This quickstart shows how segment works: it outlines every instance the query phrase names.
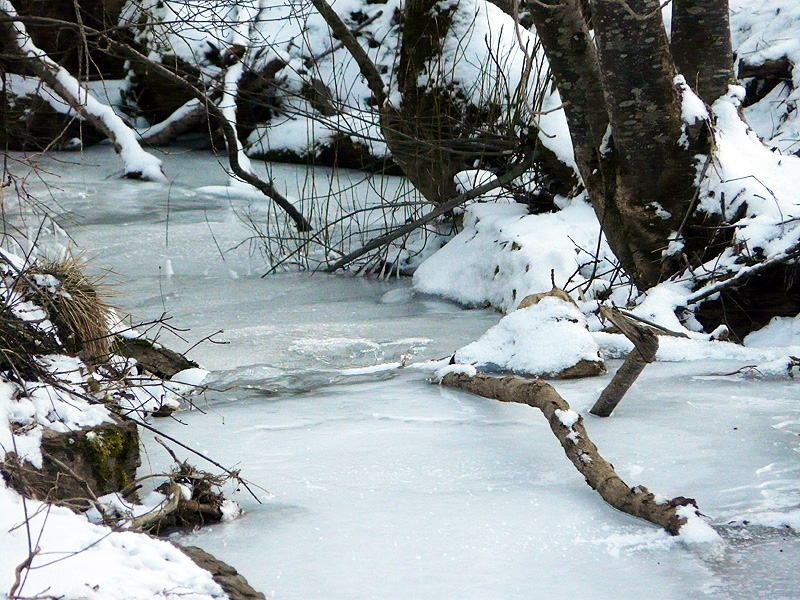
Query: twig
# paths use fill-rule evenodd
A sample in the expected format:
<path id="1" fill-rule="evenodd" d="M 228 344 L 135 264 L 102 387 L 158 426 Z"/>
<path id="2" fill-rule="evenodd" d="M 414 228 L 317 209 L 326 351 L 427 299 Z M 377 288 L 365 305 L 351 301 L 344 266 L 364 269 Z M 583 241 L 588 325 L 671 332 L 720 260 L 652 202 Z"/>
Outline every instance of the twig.
<path id="1" fill-rule="evenodd" d="M 230 477 L 243 485 L 251 496 L 260 504 L 262 503 L 249 486 L 249 482 L 242 478 L 238 470 L 231 470 L 200 452 L 181 442 L 175 438 L 158 430 L 145 422 L 130 416 L 127 416 L 128 419 L 140 426 L 165 438 L 208 462 L 228 474 Z"/>
<path id="2" fill-rule="evenodd" d="M 385 245 L 422 226 L 470 200 L 487 193 L 512 181 L 526 172 L 534 163 L 534 154 L 530 153 L 515 167 L 492 181 L 477 187 L 463 194 L 458 195 L 420 218 L 390 232 L 372 240 L 361 248 L 345 256 L 323 271 L 327 272 L 334 272 L 338 270 L 371 251 Z"/>
<path id="3" fill-rule="evenodd" d="M 21 584 L 21 575 L 23 571 L 30 569 L 34 557 L 41 551 L 37 548 L 28 554 L 27 558 L 15 568 L 15 580 L 8 594 L 9 599 L 12 599 L 16 598 L 16 593 Z"/>

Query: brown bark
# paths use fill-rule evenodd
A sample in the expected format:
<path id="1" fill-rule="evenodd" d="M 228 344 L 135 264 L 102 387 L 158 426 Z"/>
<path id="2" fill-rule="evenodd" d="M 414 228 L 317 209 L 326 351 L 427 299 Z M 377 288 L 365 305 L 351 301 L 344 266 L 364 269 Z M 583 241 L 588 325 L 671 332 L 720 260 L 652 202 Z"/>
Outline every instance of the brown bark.
<path id="1" fill-rule="evenodd" d="M 542 411 L 571 462 L 608 504 L 620 511 L 648 521 L 664 529 L 672 535 L 678 535 L 686 520 L 676 512 L 684 506 L 698 507 L 693 499 L 677 497 L 665 503 L 658 503 L 655 496 L 642 486 L 631 488 L 615 472 L 612 465 L 603 458 L 589 438 L 580 416 L 571 426 L 567 426 L 571 412 L 569 405 L 550 385 L 540 380 L 527 380 L 517 377 L 496 378 L 484 375 L 469 376 L 464 374 L 451 373 L 443 377 L 442 384 L 500 401 L 526 404 Z"/>
<path id="2" fill-rule="evenodd" d="M 595 416 L 606 417 L 610 416 L 616 407 L 647 365 L 655 360 L 659 345 L 657 336 L 649 329 L 639 325 L 622 315 L 619 311 L 601 308 L 601 314 L 615 325 L 635 346 L 634 350 L 630 352 L 610 383 L 603 391 L 589 412 Z"/>
<path id="3" fill-rule="evenodd" d="M 403 33 L 397 75 L 402 101 L 400 109 L 390 106 L 386 101 L 385 83 L 363 48 L 339 16 L 325 0 L 311 0 L 334 34 L 355 60 L 373 95 L 380 114 L 381 130 L 393 159 L 416 188 L 428 201 L 440 206 L 459 195 L 454 179 L 457 173 L 472 166 L 476 160 L 495 155 L 504 159 L 515 151 L 519 142 L 503 136 L 472 137 L 471 120 L 463 115 L 442 81 L 420 86 L 419 79 L 441 55 L 441 45 L 449 28 L 452 8 L 437 0 L 408 0 L 403 15 Z M 481 116 L 477 121 L 490 122 L 494 119 Z"/>
<path id="4" fill-rule="evenodd" d="M 671 58 L 657 0 L 635 0 L 625 3 L 614 0 L 596 0 L 591 5 L 596 44 L 592 44 L 581 3 L 577 0 L 544 0 L 528 4 L 564 103 L 578 165 L 595 211 L 612 250 L 639 288 L 647 289 L 681 266 L 662 261 L 662 253 L 672 233 L 678 229 L 693 197 L 694 149 L 679 145 L 683 132 L 680 98 L 674 85 L 675 69 Z M 610 125 L 611 136 L 604 147 L 606 124 Z"/>
<path id="5" fill-rule="evenodd" d="M 623 226 L 621 230 L 604 229 L 610 246 L 639 287 L 646 288 L 656 284 L 665 276 L 671 275 L 678 266 L 663 263 L 661 255 L 672 233 L 678 229 L 693 197 L 695 172 L 693 151 L 678 144 L 684 134 L 680 99 L 674 84 L 676 71 L 671 58 L 658 0 L 629 0 L 628 5 L 637 16 L 630 14 L 622 4 L 614 0 L 597 0 L 593 5 L 593 19 L 608 114 L 613 136 L 614 150 L 618 159 L 616 194 L 606 200 L 618 211 Z"/>
<path id="6" fill-rule="evenodd" d="M 536 24 L 537 32 L 547 55 L 565 110 L 577 163 L 583 179 L 588 188 L 597 190 L 593 196 L 604 196 L 599 151 L 608 126 L 608 120 L 597 54 L 587 25 L 581 13 L 579 0 L 544 0 L 540 2 L 529 2 L 527 6 Z"/>
<path id="7" fill-rule="evenodd" d="M 441 54 L 442 43 L 451 23 L 452 8 L 443 8 L 439 0 L 406 0 L 404 12 L 402 40 L 400 51 L 397 79 L 402 101 L 400 111 L 384 111 L 383 131 L 394 160 L 398 162 L 414 185 L 427 200 L 438 205 L 457 195 L 458 191 L 453 177 L 474 162 L 474 155 L 453 153 L 445 146 L 457 137 L 453 126 L 459 119 L 446 90 L 442 89 L 443 82 L 433 82 L 433 85 L 421 86 L 419 80 Z"/>
<path id="8" fill-rule="evenodd" d="M 771 60 L 758 64 L 750 64 L 743 59 L 738 62 L 738 75 L 740 79 L 750 80 L 746 82 L 746 96 L 742 104 L 743 107 L 748 107 L 762 100 L 779 85 L 785 82 L 791 82 L 793 74 L 793 64 L 786 56 L 776 60 Z"/>
<path id="9" fill-rule="evenodd" d="M 733 54 L 730 31 L 728 0 L 674 0 L 672 12 L 671 49 L 673 58 L 678 69 L 685 77 L 692 88 L 706 103 L 711 104 L 719 97 L 727 92 L 728 85 L 735 82 L 733 67 Z"/>
<path id="10" fill-rule="evenodd" d="M 194 130 L 202 123 L 207 122 L 207 110 L 204 104 L 197 103 L 193 108 L 179 119 L 174 119 L 165 126 L 154 133 L 150 132 L 145 132 L 140 139 L 140 143 L 151 146 L 167 145 L 184 135 Z M 173 118 L 171 114 L 170 119 Z"/>

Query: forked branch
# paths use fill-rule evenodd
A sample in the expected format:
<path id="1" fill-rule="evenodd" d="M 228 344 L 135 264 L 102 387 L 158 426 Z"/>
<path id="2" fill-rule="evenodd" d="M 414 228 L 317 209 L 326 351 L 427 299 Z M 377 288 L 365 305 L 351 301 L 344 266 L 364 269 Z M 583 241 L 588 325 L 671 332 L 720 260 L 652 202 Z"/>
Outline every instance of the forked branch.
<path id="1" fill-rule="evenodd" d="M 499 378 L 479 374 L 472 376 L 460 373 L 449 373 L 441 380 L 442 384 L 495 400 L 525 404 L 542 411 L 570 461 L 607 503 L 616 509 L 659 526 L 672 535 L 678 535 L 681 529 L 687 522 L 683 508 L 687 506 L 691 514 L 697 514 L 696 500 L 680 496 L 666 502 L 659 502 L 654 495 L 643 486 L 629 487 L 617 474 L 612 465 L 601 456 L 585 430 L 582 417 L 570 409 L 569 405 L 552 386 L 540 380 L 527 380 L 514 376 Z"/>

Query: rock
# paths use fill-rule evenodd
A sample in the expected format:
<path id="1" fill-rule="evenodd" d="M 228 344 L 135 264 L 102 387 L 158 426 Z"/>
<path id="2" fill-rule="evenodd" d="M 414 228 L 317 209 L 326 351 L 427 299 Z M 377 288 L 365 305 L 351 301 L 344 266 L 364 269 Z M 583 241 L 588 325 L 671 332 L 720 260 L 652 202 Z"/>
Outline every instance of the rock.
<path id="1" fill-rule="evenodd" d="M 211 573 L 214 580 L 232 600 L 265 600 L 265 596 L 252 588 L 244 577 L 236 571 L 236 569 L 218 559 L 212 555 L 197 547 L 187 546 L 182 546 L 176 543 L 175 546 L 192 559 L 197 565 Z"/>
<path id="2" fill-rule="evenodd" d="M 113 341 L 111 348 L 112 352 L 126 358 L 135 359 L 140 366 L 157 377 L 164 379 L 168 379 L 183 370 L 199 367 L 197 363 L 188 359 L 184 356 L 157 343 L 142 337 L 132 339 L 116 336 Z"/>
<path id="3" fill-rule="evenodd" d="M 601 375 L 607 372 L 604 362 L 600 359 L 596 360 L 588 360 L 582 359 L 577 364 L 562 371 L 556 375 L 556 378 L 563 379 L 568 379 L 590 377 Z"/>
<path id="4" fill-rule="evenodd" d="M 77 510 L 84 510 L 90 507 L 89 499 L 113 492 L 119 492 L 135 480 L 136 471 L 140 464 L 138 430 L 133 422 L 114 417 L 114 421 L 63 434 L 45 428 L 42 437 L 41 449 L 43 460 L 41 469 L 37 469 L 27 461 L 20 461 L 14 452 L 7 453 L 0 469 L 8 485 L 24 496 L 46 502 L 61 504 Z"/>

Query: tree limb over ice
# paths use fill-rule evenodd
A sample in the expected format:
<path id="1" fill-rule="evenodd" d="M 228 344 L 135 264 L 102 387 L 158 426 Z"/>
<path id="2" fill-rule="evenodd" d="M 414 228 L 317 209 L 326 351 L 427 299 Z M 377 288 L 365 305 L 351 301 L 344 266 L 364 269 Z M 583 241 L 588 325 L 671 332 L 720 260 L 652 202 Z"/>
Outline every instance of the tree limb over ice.
<path id="1" fill-rule="evenodd" d="M 662 503 L 643 486 L 629 487 L 617 474 L 612 465 L 601 456 L 585 430 L 582 417 L 570 409 L 569 405 L 552 386 L 540 380 L 528 380 L 513 376 L 500 378 L 477 374 L 473 375 L 453 372 L 444 375 L 441 384 L 499 401 L 526 404 L 542 411 L 571 462 L 608 504 L 621 511 L 659 526 L 672 535 L 679 535 L 684 527 L 691 522 L 692 526 L 703 526 L 697 517 L 699 510 L 694 499 L 680 496 Z"/>
<path id="2" fill-rule="evenodd" d="M 166 179 L 163 173 L 160 160 L 142 149 L 138 142 L 136 133 L 115 113 L 111 107 L 97 100 L 71 75 L 34 44 L 24 25 L 19 19 L 16 11 L 10 0 L 0 0 L 0 14 L 10 19 L 11 38 L 16 46 L 16 50 L 26 59 L 28 64 L 39 78 L 57 94 L 79 115 L 97 129 L 103 132 L 113 144 L 116 151 L 121 157 L 124 163 L 125 177 L 153 181 L 162 181 Z"/>

